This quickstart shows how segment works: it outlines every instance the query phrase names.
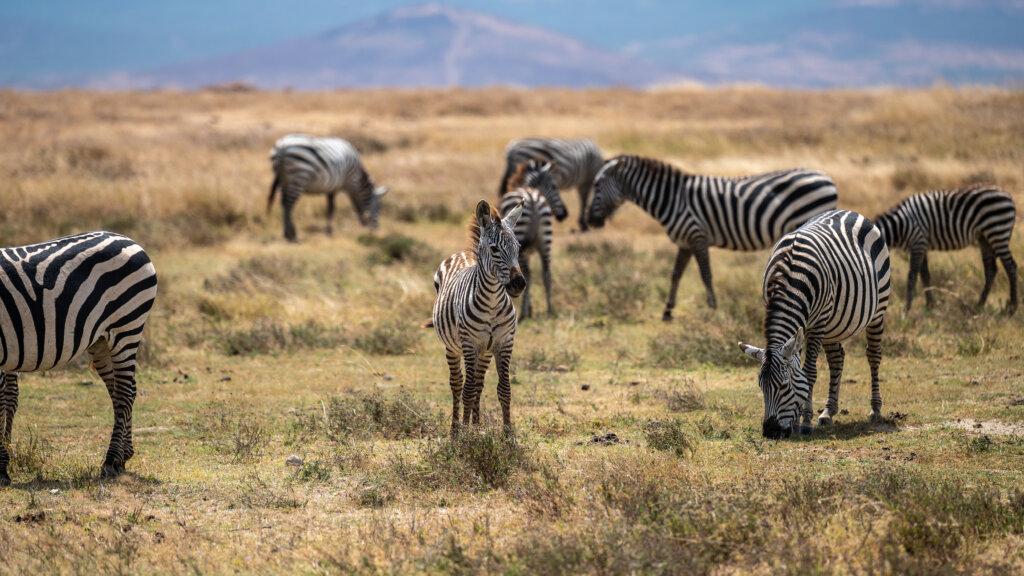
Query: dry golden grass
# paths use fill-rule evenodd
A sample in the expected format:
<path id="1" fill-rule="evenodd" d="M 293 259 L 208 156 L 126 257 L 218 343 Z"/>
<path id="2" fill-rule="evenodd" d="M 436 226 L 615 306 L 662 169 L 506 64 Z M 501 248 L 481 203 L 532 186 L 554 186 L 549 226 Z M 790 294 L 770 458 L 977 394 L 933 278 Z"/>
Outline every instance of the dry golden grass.
<path id="1" fill-rule="evenodd" d="M 657 223 L 630 205 L 600 232 L 572 234 L 574 215 L 555 230 L 554 319 L 542 316 L 521 326 L 514 359 L 513 411 L 519 443 L 511 447 L 496 436 L 493 373 L 483 394 L 489 431 L 451 443 L 445 434 L 450 398 L 442 349 L 432 333 L 418 328 L 433 306 L 432 272 L 441 258 L 464 245 L 463 222 L 479 198 L 494 199 L 508 139 L 529 135 L 593 138 L 607 154 L 635 153 L 663 158 L 693 172 L 733 175 L 799 165 L 829 172 L 840 187 L 840 205 L 873 216 L 911 192 L 981 180 L 998 183 L 1024 205 L 1024 92 L 992 90 L 790 92 L 740 87 L 726 90 L 465 90 L 314 93 L 0 93 L 1 245 L 23 244 L 97 227 L 129 234 L 145 246 L 157 265 L 161 289 L 148 329 L 135 418 L 137 449 L 125 476 L 107 483 L 97 475 L 109 428 L 109 399 L 85 364 L 25 379 L 14 434 L 13 487 L 0 492 L 0 573 L 477 573 L 1007 573 L 1024 569 L 1024 439 L 1013 433 L 1024 420 L 1024 374 L 1019 350 L 1024 318 L 998 315 L 1008 289 L 1002 269 L 986 311 L 970 308 L 983 282 L 976 249 L 930 257 L 941 304 L 901 314 L 907 258 L 893 256 L 895 297 L 882 362 L 885 426 L 868 426 L 868 377 L 862 341 L 849 345 L 838 424 L 809 438 L 770 443 L 760 438 L 756 368 L 735 349 L 736 340 L 760 341 L 759 287 L 766 254 L 713 253 L 720 310 L 707 310 L 696 270 L 684 276 L 674 324 L 659 322 L 674 252 Z M 283 243 L 279 207 L 264 213 L 271 176 L 266 152 L 280 135 L 295 131 L 344 137 L 356 144 L 376 182 L 390 185 L 379 232 L 366 235 L 343 200 L 333 239 L 323 235 L 323 199 L 303 198 L 297 207 L 300 244 Z M 1007 435 L 961 429 L 956 420 L 1009 424 Z M 590 443 L 611 431 L 621 443 Z M 1024 240 L 1017 234 L 1012 250 L 1024 259 Z M 305 459 L 299 468 L 283 464 L 292 453 Z M 569 211 L 579 209 L 575 191 L 567 191 Z"/>

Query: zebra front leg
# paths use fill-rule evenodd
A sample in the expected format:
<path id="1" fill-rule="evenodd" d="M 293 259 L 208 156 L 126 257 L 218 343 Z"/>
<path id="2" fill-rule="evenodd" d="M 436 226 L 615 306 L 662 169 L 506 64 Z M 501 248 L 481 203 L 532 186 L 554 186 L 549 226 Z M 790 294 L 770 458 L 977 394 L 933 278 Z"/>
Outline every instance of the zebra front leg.
<path id="1" fill-rule="evenodd" d="M 707 294 L 707 303 L 710 308 L 717 309 L 717 302 L 713 287 L 713 282 L 708 247 L 705 242 L 693 248 Z"/>
<path id="2" fill-rule="evenodd" d="M 829 389 L 828 398 L 825 409 L 820 414 L 818 420 L 818 425 L 821 426 L 831 425 L 833 417 L 838 414 L 838 399 L 842 373 L 844 365 L 845 351 L 840 343 L 824 344 L 824 350 L 826 354 L 829 370 Z"/>
<path id="3" fill-rule="evenodd" d="M 503 425 L 504 430 L 507 435 L 512 435 L 512 429 L 510 405 L 511 405 L 510 367 L 513 345 L 513 341 L 510 337 L 498 351 L 496 360 L 498 376 L 498 396 L 502 411 Z"/>
<path id="4" fill-rule="evenodd" d="M 911 308 L 913 298 L 917 279 L 923 261 L 926 254 L 926 249 L 920 246 L 916 246 L 911 248 L 910 260 L 906 292 L 905 312 L 909 312 Z"/>
<path id="5" fill-rule="evenodd" d="M 481 422 L 481 402 L 482 392 L 484 387 L 486 374 L 490 364 L 492 353 L 485 351 L 480 356 L 476 373 L 476 383 L 474 388 L 473 424 L 478 426 Z"/>
<path id="6" fill-rule="evenodd" d="M 551 291 L 552 281 L 550 269 L 550 252 L 542 252 L 541 255 L 542 275 L 544 284 L 547 308 L 547 312 L 550 317 L 555 315 L 552 304 L 551 295 Z"/>
<path id="7" fill-rule="evenodd" d="M 881 359 L 881 342 L 884 329 L 884 315 L 880 315 L 870 323 L 866 330 L 867 344 L 866 355 L 869 363 L 871 374 L 871 406 L 870 421 L 874 422 L 882 419 L 882 398 L 880 394 L 879 379 L 879 367 Z"/>
<path id="8" fill-rule="evenodd" d="M 677 301 L 677 293 L 680 280 L 687 266 L 692 254 L 691 250 L 684 248 L 679 248 L 674 265 L 672 274 L 669 294 L 662 320 L 668 323 L 672 318 L 672 313 Z"/>
<path id="9" fill-rule="evenodd" d="M 983 262 L 985 283 L 977 304 L 979 310 L 984 307 L 997 273 L 996 255 L 990 244 L 983 237 L 979 242 Z"/>
<path id="10" fill-rule="evenodd" d="M 935 296 L 931 288 L 931 280 L 928 262 L 927 253 L 922 257 L 920 275 L 923 285 L 923 289 L 926 299 L 926 307 L 931 308 L 935 305 Z"/>
<path id="11" fill-rule="evenodd" d="M 590 182 L 586 182 L 578 187 L 578 191 L 580 196 L 580 212 L 578 220 L 582 233 L 588 231 L 588 226 L 586 220 L 586 211 L 592 183 Z"/>
<path id="12" fill-rule="evenodd" d="M 326 232 L 328 236 L 333 236 L 333 222 L 335 211 L 335 193 L 329 193 L 327 196 L 326 221 Z"/>
<path id="13" fill-rule="evenodd" d="M 18 372 L 1 372 L 0 377 L 0 419 L 3 419 L 0 423 L 0 486 L 7 486 L 11 484 L 11 480 L 8 474 L 8 467 L 10 459 L 10 451 L 13 421 L 18 405 Z"/>
<path id="14" fill-rule="evenodd" d="M 821 336 L 808 336 L 807 341 L 804 360 L 803 369 L 804 374 L 807 380 L 807 396 L 801 411 L 801 417 L 800 434 L 811 434 L 813 431 L 812 419 L 813 411 L 813 391 L 817 375 L 817 360 L 821 347 Z"/>
<path id="15" fill-rule="evenodd" d="M 112 355 L 111 350 L 105 339 L 101 339 L 87 349 L 92 359 L 94 368 L 105 384 L 112 401 L 114 414 L 114 424 L 108 449 L 101 472 L 101 478 L 112 478 L 124 471 L 126 462 L 133 456 L 132 423 L 134 401 L 136 397 L 136 385 L 134 376 L 136 347 L 119 351 L 116 360 Z"/>
<path id="16" fill-rule="evenodd" d="M 296 230 L 293 221 L 292 214 L 298 195 L 290 192 L 287 189 L 282 192 L 282 213 L 284 229 L 284 237 L 290 242 L 297 242 L 297 237 Z"/>
<path id="17" fill-rule="evenodd" d="M 468 428 L 471 424 L 471 420 L 474 403 L 474 395 L 478 362 L 478 353 L 474 347 L 464 345 L 462 354 L 465 367 L 465 382 L 462 391 L 462 409 L 463 413 L 462 418 L 463 426 Z"/>
<path id="18" fill-rule="evenodd" d="M 460 413 L 460 405 L 464 387 L 463 378 L 461 367 L 462 358 L 458 351 L 446 350 L 446 358 L 450 374 L 450 385 L 453 403 L 452 408 L 451 429 L 453 434 L 457 433 L 458 429 Z"/>

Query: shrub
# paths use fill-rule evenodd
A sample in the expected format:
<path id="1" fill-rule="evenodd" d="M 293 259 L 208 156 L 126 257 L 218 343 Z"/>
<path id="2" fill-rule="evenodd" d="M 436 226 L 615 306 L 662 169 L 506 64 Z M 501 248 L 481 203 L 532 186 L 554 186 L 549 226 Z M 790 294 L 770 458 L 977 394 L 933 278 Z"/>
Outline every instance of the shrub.
<path id="1" fill-rule="evenodd" d="M 644 428 L 644 435 L 650 447 L 660 451 L 671 451 L 674 455 L 681 457 L 688 453 L 692 454 L 694 447 L 683 431 L 682 424 L 678 419 L 666 422 L 650 421 Z"/>
<path id="2" fill-rule="evenodd" d="M 381 355 L 399 355 L 411 353 L 419 343 L 423 332 L 419 327 L 410 322 L 399 320 L 387 320 L 365 330 L 354 338 L 354 347 L 370 354 Z"/>

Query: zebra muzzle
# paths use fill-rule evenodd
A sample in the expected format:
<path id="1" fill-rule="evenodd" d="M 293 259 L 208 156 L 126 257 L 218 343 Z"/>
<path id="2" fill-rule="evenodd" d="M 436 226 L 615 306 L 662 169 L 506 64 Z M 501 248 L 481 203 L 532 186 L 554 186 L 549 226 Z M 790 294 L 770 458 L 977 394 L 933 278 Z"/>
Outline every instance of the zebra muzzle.
<path id="1" fill-rule="evenodd" d="M 510 270 L 510 278 L 508 283 L 505 288 L 512 297 L 518 297 L 525 289 L 527 284 L 526 279 L 518 267 Z"/>

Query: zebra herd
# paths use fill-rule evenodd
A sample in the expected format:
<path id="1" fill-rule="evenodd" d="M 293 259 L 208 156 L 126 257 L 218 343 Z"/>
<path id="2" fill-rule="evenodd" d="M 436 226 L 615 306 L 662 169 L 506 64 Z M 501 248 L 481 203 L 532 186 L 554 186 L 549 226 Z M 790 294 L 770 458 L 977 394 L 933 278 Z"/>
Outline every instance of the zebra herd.
<path id="1" fill-rule="evenodd" d="M 836 414 L 845 354 L 842 343 L 865 331 L 872 384 L 871 418 L 881 417 L 879 381 L 882 336 L 890 291 L 889 246 L 910 252 L 906 305 L 909 311 L 918 274 L 924 283 L 927 305 L 933 305 L 927 250 L 957 250 L 977 242 L 982 252 L 985 282 L 978 305 L 986 303 L 1000 261 L 1010 280 L 1010 295 L 1006 310 L 1011 315 L 1017 308 L 1016 264 L 1008 248 L 1016 217 L 1013 198 L 993 185 L 913 195 L 873 221 L 848 210 L 837 210 L 837 187 L 827 175 L 813 170 L 791 169 L 734 179 L 690 174 L 655 159 L 624 155 L 606 160 L 593 141 L 528 138 L 508 144 L 497 208 L 481 199 L 469 226 L 469 246 L 441 262 L 434 275 L 436 298 L 430 325 L 444 346 L 450 377 L 453 431 L 480 422 L 480 400 L 485 374 L 493 357 L 498 370 L 498 393 L 505 430 L 512 429 L 509 368 L 518 321 L 513 299 L 522 294 L 521 317 L 531 316 L 529 254 L 539 253 L 548 311 L 552 315 L 550 267 L 553 217 L 560 221 L 569 216 L 559 191 L 575 186 L 580 194 L 579 226 L 600 228 L 627 199 L 659 221 L 677 249 L 663 320 L 671 320 L 681 276 L 692 256 L 696 258 L 711 309 L 717 306 L 708 251 L 712 247 L 745 251 L 772 248 L 762 285 L 765 349 L 739 343 L 742 351 L 760 362 L 758 381 L 764 400 L 763 436 L 774 438 L 812 431 L 812 395 L 819 352 L 823 347 L 830 370 L 828 400 L 816 423 L 827 426 Z M 143 330 L 158 289 L 154 266 L 142 248 L 129 238 L 109 232 L 88 232 L 29 246 L 0 249 L 0 485 L 7 485 L 12 425 L 18 404 L 18 373 L 53 369 L 87 351 L 113 402 L 114 426 L 102 470 L 104 478 L 119 474 L 133 454 L 132 427 L 136 362 Z M 347 193 L 362 226 L 376 228 L 386 187 L 376 187 L 354 147 L 345 140 L 294 134 L 281 137 L 270 152 L 273 175 L 267 210 L 280 189 L 285 239 L 297 240 L 292 211 L 301 194 L 324 194 L 327 199 L 327 232 L 332 233 L 336 193 Z"/>

